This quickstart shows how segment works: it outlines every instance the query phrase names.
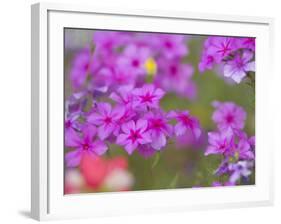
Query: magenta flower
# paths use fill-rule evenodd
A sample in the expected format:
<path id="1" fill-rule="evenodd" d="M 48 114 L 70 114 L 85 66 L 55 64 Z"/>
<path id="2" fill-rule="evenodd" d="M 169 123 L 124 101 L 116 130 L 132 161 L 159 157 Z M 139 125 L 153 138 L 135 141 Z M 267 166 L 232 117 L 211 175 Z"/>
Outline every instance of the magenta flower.
<path id="1" fill-rule="evenodd" d="M 201 60 L 198 66 L 199 71 L 202 73 L 206 70 L 211 70 L 213 68 L 214 64 L 218 63 L 219 62 L 218 57 L 214 57 L 213 55 L 207 54 L 207 52 L 203 51 L 203 53 L 201 57 Z"/>
<path id="2" fill-rule="evenodd" d="M 236 54 L 232 60 L 228 60 L 224 66 L 224 75 L 225 77 L 229 77 L 235 81 L 236 83 L 240 83 L 243 78 L 247 75 L 247 72 L 251 71 L 255 71 L 255 61 L 251 61 L 253 57 L 253 53 L 249 51 L 244 51 L 242 55 L 240 54 Z"/>
<path id="3" fill-rule="evenodd" d="M 164 95 L 165 94 L 163 90 L 159 88 L 157 88 L 153 85 L 151 84 L 147 84 L 139 88 L 137 88 L 133 90 L 133 93 L 135 97 L 136 105 L 140 107 L 145 109 L 154 108 L 158 108 L 160 100 Z"/>
<path id="4" fill-rule="evenodd" d="M 91 55 L 89 50 L 87 49 L 85 49 L 76 55 L 73 62 L 72 61 L 72 66 L 70 74 L 70 78 L 72 86 L 75 88 L 79 88 L 83 85 L 86 80 L 87 77 L 91 70 Z"/>
<path id="5" fill-rule="evenodd" d="M 152 142 L 151 143 L 152 148 L 159 150 L 165 146 L 167 141 L 167 137 L 171 136 L 173 131 L 173 127 L 169 124 L 167 119 L 164 114 L 160 112 L 156 113 L 149 112 L 146 116 L 145 116 L 148 122 L 148 130 L 150 133 Z"/>
<path id="6" fill-rule="evenodd" d="M 70 167 L 74 167 L 80 164 L 83 155 L 86 153 L 92 156 L 99 156 L 103 154 L 107 151 L 108 147 L 102 141 L 98 140 L 93 140 L 94 135 L 95 137 L 96 132 L 96 128 L 92 126 L 85 126 L 81 135 L 79 135 L 76 131 L 72 130 L 66 132 L 65 139 L 65 144 L 66 146 L 71 148 L 75 148 L 75 150 L 73 151 L 68 152 L 65 157 L 67 166 Z"/>
<path id="7" fill-rule="evenodd" d="M 146 144 L 151 142 L 151 139 L 148 132 L 147 131 L 148 124 L 146 120 L 140 119 L 136 122 L 134 121 L 130 121 L 127 123 L 123 124 L 121 128 L 123 132 L 123 133 L 118 136 L 116 142 L 116 143 L 124 146 L 126 151 L 130 154 L 132 154 L 135 149 L 140 145 Z"/>
<path id="8" fill-rule="evenodd" d="M 176 136 L 181 136 L 185 134 L 186 132 L 191 131 L 195 138 L 197 139 L 199 138 L 201 134 L 201 130 L 199 122 L 197 119 L 189 114 L 189 111 L 182 111 L 174 112 L 176 111 L 171 111 L 168 115 L 168 117 L 172 119 L 175 119 L 179 122 L 175 125 L 174 130 Z"/>
<path id="9" fill-rule="evenodd" d="M 234 183 L 234 184 L 242 177 L 246 178 L 252 173 L 251 168 L 254 166 L 253 161 L 246 161 L 242 160 L 244 161 L 238 161 L 237 163 L 233 164 L 229 164 L 229 169 L 231 173 L 229 180 L 230 183 Z"/>
<path id="10" fill-rule="evenodd" d="M 118 88 L 116 92 L 112 92 L 109 97 L 117 103 L 124 106 L 128 107 L 132 107 L 134 104 L 134 96 L 132 92 L 133 90 L 133 86 L 131 85 L 125 85 L 127 86 L 123 86 L 119 88 Z"/>
<path id="11" fill-rule="evenodd" d="M 229 128 L 229 127 L 233 129 L 243 129 L 245 123 L 246 117 L 246 113 L 243 108 L 239 106 L 232 102 L 227 102 L 221 103 L 223 102 L 214 101 L 213 105 L 216 109 L 213 114 L 212 117 L 213 120 L 217 125 L 220 130 L 225 130 Z"/>
<path id="12" fill-rule="evenodd" d="M 186 36 L 182 35 L 160 34 L 158 36 L 158 48 L 165 57 L 169 59 L 175 58 L 182 57 L 188 54 L 188 49 L 186 43 Z"/>
<path id="13" fill-rule="evenodd" d="M 248 160 L 252 160 L 256 157 L 255 156 L 252 150 L 251 146 L 247 140 L 248 139 L 241 139 L 237 145 L 237 149 L 236 150 L 238 153 L 240 159 Z"/>
<path id="14" fill-rule="evenodd" d="M 211 55 L 217 60 L 221 60 L 237 49 L 235 38 L 228 37 L 224 37 L 212 36 L 214 37 L 209 37 L 205 42 L 205 43 L 204 47 L 207 54 L 207 55 Z"/>
<path id="15" fill-rule="evenodd" d="M 196 87 L 191 78 L 194 72 L 194 70 L 192 66 L 188 64 L 183 64 L 180 60 L 176 59 L 174 60 L 160 60 L 158 61 L 159 71 L 159 75 L 156 76 L 156 83 L 167 92 L 174 92 L 182 96 L 190 98 L 194 98 L 196 94 Z"/>
<path id="16" fill-rule="evenodd" d="M 215 132 L 209 132 L 208 135 L 208 139 L 209 145 L 206 150 L 205 153 L 205 155 L 214 154 L 220 154 L 227 155 L 231 153 L 232 153 L 233 145 L 233 132 L 231 128 L 230 128 L 221 133 Z"/>
<path id="17" fill-rule="evenodd" d="M 101 140 L 103 140 L 109 137 L 109 135 L 113 132 L 116 127 L 116 121 L 121 117 L 122 113 L 123 112 L 119 109 L 121 108 L 112 109 L 111 105 L 108 103 L 98 103 L 97 105 L 96 112 L 94 112 L 88 116 L 87 121 L 92 124 L 98 126 L 98 135 Z"/>
<path id="18" fill-rule="evenodd" d="M 125 44 L 129 40 L 129 36 L 127 33 L 123 32 L 105 31 L 95 31 L 93 39 L 94 43 L 96 46 L 98 52 L 102 54 L 107 54 L 111 53 L 119 47 Z"/>
<path id="19" fill-rule="evenodd" d="M 255 51 L 255 38 L 247 37 L 243 38 L 238 38 L 236 42 L 237 42 L 238 48 L 247 49 L 254 51 Z"/>
<path id="20" fill-rule="evenodd" d="M 117 61 L 118 66 L 125 68 L 135 75 L 143 75 L 146 73 L 144 65 L 146 61 L 149 57 L 150 56 L 150 52 L 148 48 L 144 47 L 140 47 L 139 49 L 136 45 L 130 45 L 126 47 L 122 55 L 122 56 L 119 57 L 118 62 Z"/>

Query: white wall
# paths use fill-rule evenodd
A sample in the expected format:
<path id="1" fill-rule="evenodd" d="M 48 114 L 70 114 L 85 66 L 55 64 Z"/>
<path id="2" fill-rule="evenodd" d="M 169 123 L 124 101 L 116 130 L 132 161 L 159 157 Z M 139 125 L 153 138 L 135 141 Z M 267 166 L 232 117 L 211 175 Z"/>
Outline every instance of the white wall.
<path id="1" fill-rule="evenodd" d="M 30 80 L 30 4 L 37 1 L 9 0 L 1 1 L 0 38 L 0 72 L 1 76 L 0 87 L 0 207 L 0 223 L 29 223 L 34 221 L 28 218 L 30 203 Z M 128 217 L 124 218 L 108 218 L 96 220 L 84 220 L 78 222 L 87 223 L 162 223 L 223 223 L 231 224 L 239 222 L 246 223 L 256 223 L 260 221 L 270 223 L 280 223 L 281 219 L 281 187 L 281 174 L 277 171 L 281 170 L 281 155 L 278 140 L 281 133 L 277 124 L 281 124 L 280 119 L 280 96 L 280 79 L 278 66 L 280 62 L 281 20 L 281 7 L 278 8 L 278 0 L 255 1 L 243 0 L 213 0 L 209 1 L 197 0 L 190 1 L 186 0 L 103 0 L 80 0 L 78 4 L 94 4 L 100 6 L 145 9 L 179 10 L 184 11 L 216 13 L 276 17 L 275 36 L 275 72 L 276 104 L 276 108 L 271 108 L 276 120 L 274 129 L 270 130 L 273 134 L 272 140 L 275 141 L 275 178 L 276 199 L 274 207 L 268 207 L 204 211 L 198 211 L 192 212 Z M 76 220 L 58 223 L 77 223 Z M 69 1 L 56 1 L 59 2 L 78 2 L 74 0 Z"/>

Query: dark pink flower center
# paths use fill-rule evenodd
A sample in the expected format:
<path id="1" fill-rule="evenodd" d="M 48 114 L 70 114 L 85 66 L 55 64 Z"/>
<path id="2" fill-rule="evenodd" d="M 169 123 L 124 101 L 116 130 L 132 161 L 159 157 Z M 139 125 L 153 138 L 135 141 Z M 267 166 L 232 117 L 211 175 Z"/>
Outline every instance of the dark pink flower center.
<path id="1" fill-rule="evenodd" d="M 89 63 L 85 63 L 84 66 L 84 70 L 87 71 L 88 71 L 88 70 L 90 66 L 90 64 Z"/>
<path id="2" fill-rule="evenodd" d="M 134 143 L 137 139 L 141 139 L 142 137 L 140 133 L 140 132 L 139 128 L 138 130 L 132 130 L 131 128 L 130 133 L 128 137 L 128 139 L 129 139 Z"/>
<path id="3" fill-rule="evenodd" d="M 104 120 L 105 123 L 108 124 L 112 122 L 112 118 L 110 117 L 106 117 Z"/>
<path id="4" fill-rule="evenodd" d="M 214 60 L 214 57 L 210 55 L 208 55 L 207 58 L 207 64 L 212 64 Z"/>
<path id="5" fill-rule="evenodd" d="M 173 65 L 171 66 L 170 67 L 170 74 L 173 76 L 177 75 L 178 71 L 178 70 L 177 66 Z"/>
<path id="6" fill-rule="evenodd" d="M 135 59 L 133 59 L 132 62 L 132 66 L 135 67 L 139 67 L 140 64 L 139 60 Z"/>
<path id="7" fill-rule="evenodd" d="M 225 42 L 227 43 L 221 43 L 220 50 L 217 50 L 219 51 L 217 52 L 222 54 L 222 56 L 226 56 L 227 55 L 230 50 L 231 52 L 231 48 L 229 47 L 230 43 L 230 41 Z"/>
<path id="8" fill-rule="evenodd" d="M 173 46 L 172 42 L 168 41 L 165 41 L 164 46 L 169 49 L 173 48 Z"/>
<path id="9" fill-rule="evenodd" d="M 189 116 L 185 115 L 179 115 L 179 120 L 187 126 L 192 126 L 192 121 Z"/>
<path id="10" fill-rule="evenodd" d="M 66 129 L 67 128 L 70 128 L 72 126 L 72 122 L 69 120 L 67 120 L 65 124 Z"/>
<path id="11" fill-rule="evenodd" d="M 232 123 L 234 120 L 234 116 L 232 114 L 228 114 L 225 118 L 227 123 Z"/>
<path id="12" fill-rule="evenodd" d="M 151 95 L 148 91 L 145 95 L 140 96 L 142 103 L 149 102 L 151 103 L 153 99 L 155 96 Z"/>
<path id="13" fill-rule="evenodd" d="M 83 150 L 87 151 L 87 149 L 88 151 L 90 147 L 88 143 L 84 143 L 82 146 Z"/>
<path id="14" fill-rule="evenodd" d="M 151 127 L 154 129 L 159 129 L 163 128 L 165 124 L 164 123 L 162 119 L 155 119 L 151 121 Z"/>

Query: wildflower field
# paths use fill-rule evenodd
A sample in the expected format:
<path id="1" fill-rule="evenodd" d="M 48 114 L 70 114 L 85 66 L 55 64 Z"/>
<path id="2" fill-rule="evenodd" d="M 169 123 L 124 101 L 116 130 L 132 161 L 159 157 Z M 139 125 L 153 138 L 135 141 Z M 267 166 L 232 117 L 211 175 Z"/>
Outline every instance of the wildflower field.
<path id="1" fill-rule="evenodd" d="M 169 189 L 180 188 L 213 187 L 255 184 L 255 38 L 247 37 L 233 37 L 156 33 L 78 29 L 67 27 L 64 31 L 64 98 L 65 123 L 64 134 L 65 194 L 99 192 Z"/>

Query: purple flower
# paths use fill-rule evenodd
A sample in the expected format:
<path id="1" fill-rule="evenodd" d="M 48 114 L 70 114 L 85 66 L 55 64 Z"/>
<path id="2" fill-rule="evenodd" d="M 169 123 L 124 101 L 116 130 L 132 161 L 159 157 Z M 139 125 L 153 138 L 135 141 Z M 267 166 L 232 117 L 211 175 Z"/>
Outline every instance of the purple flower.
<path id="1" fill-rule="evenodd" d="M 238 161 L 238 162 L 233 164 L 229 164 L 229 169 L 231 173 L 229 180 L 230 183 L 234 183 L 242 177 L 247 177 L 252 173 L 251 169 L 254 166 L 253 161 Z"/>
<path id="2" fill-rule="evenodd" d="M 80 126 L 78 122 L 79 121 L 77 121 L 80 116 L 79 113 L 74 113 L 70 115 L 65 119 L 65 130 L 66 132 L 70 130 L 80 130 Z"/>
<path id="3" fill-rule="evenodd" d="M 127 123 L 123 124 L 121 128 L 123 132 L 123 133 L 118 136 L 116 142 L 116 143 L 124 146 L 126 151 L 130 154 L 132 154 L 135 149 L 140 145 L 146 144 L 151 142 L 151 139 L 148 132 L 146 131 L 148 126 L 148 124 L 146 120 L 140 119 L 136 122 L 134 121 L 130 121 Z"/>
<path id="4" fill-rule="evenodd" d="M 209 132 L 208 135 L 208 139 L 209 145 L 206 150 L 205 153 L 205 155 L 214 154 L 221 154 L 226 155 L 232 153 L 233 143 L 233 132 L 230 128 L 220 133 L 216 132 Z"/>
<path id="5" fill-rule="evenodd" d="M 217 60 L 221 60 L 237 49 L 235 38 L 228 37 L 224 37 L 212 36 L 214 37 L 209 37 L 205 42 L 205 43 L 204 47 L 207 54 L 208 55 L 212 55 Z"/>
<path id="6" fill-rule="evenodd" d="M 193 74 L 194 70 L 192 66 L 188 64 L 183 64 L 179 59 L 175 59 L 173 60 L 159 60 L 158 63 L 159 69 L 159 73 L 156 77 L 156 83 L 167 92 L 174 92 L 182 96 L 190 98 L 194 98 L 196 94 L 196 87 L 191 78 Z"/>
<path id="7" fill-rule="evenodd" d="M 96 112 L 94 112 L 88 116 L 87 121 L 92 124 L 98 126 L 98 135 L 101 140 L 103 140 L 107 138 L 113 132 L 116 127 L 116 121 L 120 118 L 122 114 L 122 110 L 119 108 L 112 109 L 110 104 L 108 103 L 98 103 L 97 105 Z"/>
<path id="8" fill-rule="evenodd" d="M 229 77 L 235 81 L 236 83 L 240 83 L 242 79 L 246 76 L 248 71 L 255 71 L 255 61 L 251 61 L 253 57 L 253 53 L 249 51 L 244 51 L 243 54 L 236 54 L 232 60 L 228 60 L 224 66 L 224 75 L 225 77 Z"/>
<path id="9" fill-rule="evenodd" d="M 199 122 L 197 119 L 189 114 L 189 111 L 182 111 L 174 112 L 176 111 L 171 111 L 170 113 L 169 111 L 168 117 L 171 119 L 175 119 L 179 122 L 175 125 L 174 129 L 175 135 L 178 136 L 184 135 L 186 132 L 190 130 L 193 134 L 196 139 L 198 139 L 199 138 L 201 134 L 201 130 Z"/>
<path id="10" fill-rule="evenodd" d="M 150 52 L 148 48 L 144 47 L 140 47 L 139 49 L 136 45 L 130 45 L 126 47 L 122 55 L 122 56 L 119 57 L 118 62 L 117 61 L 118 66 L 125 68 L 135 75 L 144 75 L 145 73 L 145 69 L 144 65 L 146 61 L 149 57 L 150 56 Z"/>
<path id="11" fill-rule="evenodd" d="M 70 74 L 70 78 L 72 86 L 75 88 L 79 88 L 83 85 L 86 80 L 87 77 L 91 70 L 91 55 L 89 50 L 87 49 L 85 49 L 76 55 L 74 61 L 72 62 L 72 66 Z"/>
<path id="12" fill-rule="evenodd" d="M 169 123 L 168 125 L 168 121 L 164 114 L 160 112 L 153 112 L 155 113 L 150 112 L 144 117 L 147 119 L 148 123 L 148 130 L 150 133 L 152 142 L 151 143 L 152 148 L 159 150 L 165 146 L 167 141 L 167 137 L 171 136 L 172 134 L 173 128 Z"/>
<path id="13" fill-rule="evenodd" d="M 112 92 L 109 97 L 117 103 L 121 105 L 123 105 L 127 107 L 132 107 L 134 103 L 134 95 L 132 94 L 133 88 L 133 86 L 131 85 L 125 85 L 127 86 L 123 86 L 119 88 L 118 88 L 116 92 Z"/>
<path id="14" fill-rule="evenodd" d="M 246 117 L 246 113 L 243 108 L 239 106 L 232 102 L 220 102 L 216 101 L 212 104 L 216 109 L 213 114 L 212 117 L 213 120 L 217 125 L 220 130 L 225 130 L 229 128 L 229 127 L 233 129 L 243 129 L 245 123 Z"/>
<path id="15" fill-rule="evenodd" d="M 106 55 L 110 53 L 119 47 L 123 45 L 129 40 L 129 36 L 128 34 L 124 32 L 104 31 L 96 31 L 94 34 L 93 40 L 95 45 L 98 52 L 102 54 L 106 54 Z"/>
<path id="16" fill-rule="evenodd" d="M 169 59 L 175 58 L 182 57 L 188 54 L 188 49 L 186 43 L 186 36 L 182 35 L 177 35 L 163 34 L 159 34 L 158 37 L 158 48 L 165 57 Z"/>
<path id="17" fill-rule="evenodd" d="M 213 68 L 214 64 L 215 64 L 219 62 L 218 57 L 215 57 L 212 55 L 206 53 L 208 52 L 204 51 L 203 50 L 203 54 L 202 54 L 200 62 L 198 66 L 199 71 L 202 73 L 206 70 L 211 70 Z"/>
<path id="18" fill-rule="evenodd" d="M 159 88 L 157 88 L 153 85 L 151 84 L 147 84 L 139 88 L 137 88 L 133 90 L 133 93 L 135 97 L 136 103 L 136 105 L 140 107 L 146 109 L 144 110 L 151 108 L 158 108 L 160 100 L 164 95 L 165 94 L 163 90 Z"/>
<path id="19" fill-rule="evenodd" d="M 76 131 L 72 130 L 66 132 L 65 139 L 65 144 L 66 146 L 71 148 L 75 148 L 75 150 L 73 151 L 68 152 L 65 157 L 67 166 L 70 167 L 74 167 L 78 165 L 79 165 L 83 155 L 86 153 L 92 156 L 98 156 L 103 154 L 107 151 L 108 147 L 102 141 L 98 140 L 93 140 L 94 135 L 95 137 L 96 132 L 96 128 L 92 126 L 85 126 L 81 135 L 79 135 Z"/>
<path id="20" fill-rule="evenodd" d="M 237 42 L 238 48 L 247 49 L 254 51 L 255 51 L 255 38 L 248 37 L 246 38 L 238 38 L 236 42 Z"/>

